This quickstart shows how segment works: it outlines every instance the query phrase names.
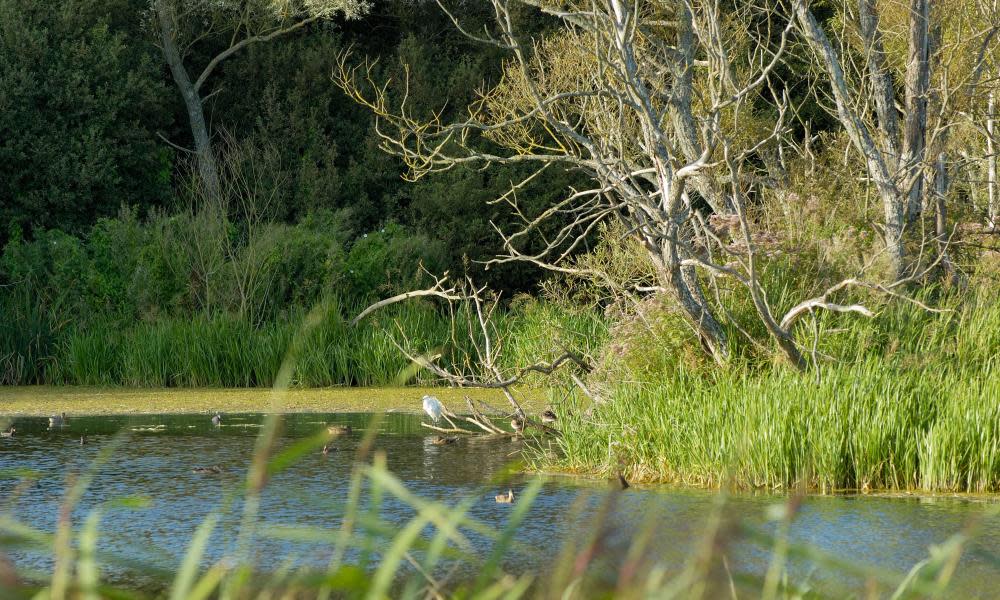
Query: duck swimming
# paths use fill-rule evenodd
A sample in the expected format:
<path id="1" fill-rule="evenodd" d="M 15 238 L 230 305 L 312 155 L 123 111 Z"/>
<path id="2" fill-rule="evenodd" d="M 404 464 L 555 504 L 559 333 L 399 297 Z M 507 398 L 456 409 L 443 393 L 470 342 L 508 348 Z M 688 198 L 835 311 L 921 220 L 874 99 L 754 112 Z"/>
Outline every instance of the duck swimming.
<path id="1" fill-rule="evenodd" d="M 434 445 L 446 445 L 451 444 L 456 442 L 458 438 L 456 437 L 447 437 L 439 435 L 434 437 L 430 442 Z"/>
<path id="2" fill-rule="evenodd" d="M 222 419 L 221 414 L 217 412 L 211 419 L 212 424 L 217 427 L 221 425 Z"/>
<path id="3" fill-rule="evenodd" d="M 495 496 L 496 503 L 513 503 L 514 499 L 514 494 L 510 488 L 506 494 L 500 494 Z"/>
<path id="4" fill-rule="evenodd" d="M 193 473 L 202 474 L 218 474 L 222 473 L 222 467 L 215 465 L 206 467 L 200 466 L 194 467 L 192 470 Z"/>
<path id="5" fill-rule="evenodd" d="M 348 435 L 352 434 L 353 430 L 350 425 L 332 425 L 327 427 L 328 432 L 333 435 Z"/>
<path id="6" fill-rule="evenodd" d="M 4 431 L 0 431 L 0 437 L 5 438 L 10 438 L 14 437 L 14 434 L 16 430 L 12 424 L 8 429 Z"/>
<path id="7" fill-rule="evenodd" d="M 61 427 L 65 425 L 67 421 L 66 414 L 64 411 L 60 415 L 56 416 L 50 416 L 48 420 L 50 429 L 52 427 Z"/>

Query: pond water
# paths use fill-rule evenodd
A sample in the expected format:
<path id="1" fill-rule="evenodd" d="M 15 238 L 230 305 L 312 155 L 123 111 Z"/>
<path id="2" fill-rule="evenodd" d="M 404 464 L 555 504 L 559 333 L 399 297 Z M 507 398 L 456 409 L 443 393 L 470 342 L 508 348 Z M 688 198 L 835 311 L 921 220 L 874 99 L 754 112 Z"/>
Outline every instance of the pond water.
<path id="1" fill-rule="evenodd" d="M 206 561 L 214 561 L 233 549 L 242 513 L 239 501 L 224 505 L 243 481 L 264 416 L 257 414 L 226 415 L 221 427 L 214 427 L 206 415 L 164 415 L 71 418 L 65 427 L 50 429 L 44 418 L 17 418 L 15 437 L 0 439 L 0 470 L 7 479 L 0 507 L 24 523 L 52 532 L 70 475 L 87 471 L 102 450 L 124 432 L 126 437 L 96 473 L 72 518 L 78 525 L 94 507 L 105 506 L 98 549 L 165 569 L 175 568 L 199 523 L 213 511 L 222 510 L 220 525 L 209 546 Z M 963 597 L 993 597 L 1000 586 L 1000 522 L 989 499 L 818 496 L 806 498 L 790 530 L 790 539 L 853 564 L 902 573 L 927 556 L 928 550 L 975 521 L 976 535 L 960 562 L 953 591 Z M 506 522 L 512 507 L 496 503 L 493 496 L 512 487 L 516 497 L 528 480 L 520 476 L 500 484 L 496 478 L 517 456 L 522 444 L 506 439 L 487 441 L 466 438 L 444 446 L 432 444 L 433 433 L 421 427 L 416 415 L 388 414 L 380 421 L 375 447 L 385 451 L 388 467 L 417 496 L 453 504 L 472 497 L 471 516 L 499 530 Z M 315 450 L 270 480 L 261 498 L 260 518 L 264 525 L 340 527 L 352 463 L 370 414 L 299 414 L 286 415 L 279 445 L 284 447 L 319 430 L 326 423 L 351 424 L 355 432 L 335 439 L 327 456 Z M 647 554 L 678 572 L 697 550 L 719 498 L 714 492 L 660 487 L 635 487 L 616 495 L 598 564 L 614 570 L 638 531 L 654 532 Z M 559 477 L 548 479 L 516 535 L 523 551 L 506 556 L 505 567 L 513 572 L 542 572 L 567 542 L 592 529 L 610 487 L 603 483 Z M 834 571 L 800 555 L 789 564 L 789 576 L 835 597 L 860 592 L 866 582 L 848 570 Z M 331 546 L 262 538 L 254 546 L 262 568 L 277 568 L 283 559 L 322 567 L 330 557 Z M 736 580 L 760 578 L 768 570 L 769 546 L 734 530 L 723 550 Z M 758 532 L 774 530 L 765 515 L 785 498 L 773 495 L 734 495 L 725 500 L 725 513 Z M 5 553 L 23 572 L 45 572 L 51 565 L 47 556 L 21 548 L 5 548 Z M 402 525 L 414 512 L 386 497 L 381 518 Z M 140 569 L 106 563 L 102 573 L 112 581 L 141 579 Z M 147 507 L 131 508 L 107 504 L 111 499 L 134 496 L 147 497 Z M 221 475 L 200 475 L 191 471 L 196 466 L 220 465 Z M 473 537 L 484 557 L 490 542 Z"/>

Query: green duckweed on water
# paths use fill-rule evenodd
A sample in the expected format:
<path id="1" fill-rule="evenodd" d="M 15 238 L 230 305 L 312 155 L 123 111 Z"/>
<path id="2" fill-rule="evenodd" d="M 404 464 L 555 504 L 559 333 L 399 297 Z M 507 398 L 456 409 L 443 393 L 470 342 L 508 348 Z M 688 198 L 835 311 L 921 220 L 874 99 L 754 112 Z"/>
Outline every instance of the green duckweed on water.
<path id="1" fill-rule="evenodd" d="M 420 412 L 422 395 L 433 394 L 454 410 L 461 412 L 467 396 L 505 412 L 509 407 L 501 392 L 492 390 L 428 387 L 386 388 L 318 388 L 275 391 L 268 389 L 170 388 L 156 389 L 143 389 L 52 386 L 22 386 L 18 387 L 0 387 L 0 414 L 11 416 L 47 415 L 62 412 L 72 415 L 178 413 L 195 413 L 216 411 L 233 412 Z M 541 406 L 542 393 L 535 392 L 523 395 L 526 410 Z"/>

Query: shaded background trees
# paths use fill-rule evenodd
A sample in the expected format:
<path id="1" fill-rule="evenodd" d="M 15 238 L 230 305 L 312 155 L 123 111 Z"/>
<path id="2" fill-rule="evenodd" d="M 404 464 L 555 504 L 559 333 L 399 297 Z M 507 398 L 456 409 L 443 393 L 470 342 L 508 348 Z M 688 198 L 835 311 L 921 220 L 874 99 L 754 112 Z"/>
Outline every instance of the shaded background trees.
<path id="1" fill-rule="evenodd" d="M 489 221 L 506 218 L 505 212 L 481 201 L 498 194 L 516 175 L 487 177 L 472 170 L 452 173 L 414 187 L 401 180 L 402 165 L 378 150 L 370 116 L 329 83 L 333 56 L 348 44 L 379 58 L 384 76 L 401 78 L 405 63 L 420 85 L 411 90 L 411 105 L 429 110 L 447 100 L 449 110 L 460 111 L 473 97 L 474 90 L 499 71 L 499 54 L 466 41 L 433 5 L 400 1 L 379 1 L 365 19 L 349 21 L 338 18 L 318 20 L 267 43 L 250 44 L 214 68 L 210 92 L 203 94 L 205 120 L 216 146 L 219 133 L 268 148 L 275 201 L 271 221 L 293 225 L 318 210 L 335 212 L 342 243 L 348 244 L 393 222 L 406 234 L 429 240 L 435 254 L 445 253 L 446 267 L 478 269 L 476 260 L 489 256 L 494 239 Z M 159 32 L 148 2 L 140 0 L 76 0 L 53 11 L 24 0 L 4 0 L 0 6 L 0 133 L 0 246 L 18 231 L 30 242 L 38 229 L 56 229 L 81 237 L 102 218 L 114 217 L 122 206 L 133 207 L 140 221 L 160 209 L 168 214 L 197 209 L 191 189 L 196 150 L 186 109 L 158 46 Z M 229 37 L 192 31 L 198 42 L 185 49 L 191 64 L 203 65 L 231 46 Z M 507 269 L 491 274 L 494 284 L 514 290 L 529 290 L 539 277 L 526 270 Z M 536 188 L 541 196 L 562 183 Z M 468 7 L 473 19 L 482 7 Z"/>

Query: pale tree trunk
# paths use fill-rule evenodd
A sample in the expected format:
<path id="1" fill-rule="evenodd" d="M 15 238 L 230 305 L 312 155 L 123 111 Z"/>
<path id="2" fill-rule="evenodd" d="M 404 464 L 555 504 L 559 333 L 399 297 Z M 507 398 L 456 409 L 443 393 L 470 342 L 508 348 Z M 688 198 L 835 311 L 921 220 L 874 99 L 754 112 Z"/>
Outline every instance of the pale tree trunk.
<path id="1" fill-rule="evenodd" d="M 906 213 L 906 222 L 914 222 L 921 212 L 923 178 L 921 174 L 925 156 L 928 98 L 930 79 L 930 53 L 929 0 L 911 0 L 910 5 L 909 37 L 905 87 L 905 123 L 903 135 L 903 151 L 900 163 L 901 168 L 902 190 L 907 196 Z"/>
<path id="2" fill-rule="evenodd" d="M 989 226 L 993 229 L 997 228 L 1000 209 L 998 193 L 997 168 L 998 164 L 996 130 L 996 91 L 991 91 L 989 95 L 986 121 L 987 177 L 987 216 Z M 998 79 L 1000 79 L 1000 71 L 998 71 Z"/>
<path id="3" fill-rule="evenodd" d="M 875 0 L 859 0 L 859 28 L 865 47 L 868 73 L 872 88 L 883 145 L 886 149 L 888 167 L 890 172 L 895 172 L 898 168 L 900 157 L 899 139 L 900 135 L 899 120 L 895 103 L 895 87 L 891 70 L 887 66 Z"/>
<path id="4" fill-rule="evenodd" d="M 685 267 L 681 265 L 680 245 L 676 240 L 679 230 L 673 225 L 661 244 L 647 239 L 646 245 L 659 275 L 661 286 L 671 294 L 681 309 L 685 318 L 695 331 L 704 350 L 720 365 L 728 362 L 729 352 L 725 331 L 709 309 L 706 302 L 694 268 Z"/>
<path id="5" fill-rule="evenodd" d="M 678 24 L 677 60 L 673 62 L 671 72 L 673 83 L 669 100 L 672 108 L 669 112 L 678 145 L 684 157 L 690 162 L 698 160 L 703 150 L 703 140 L 696 122 L 692 105 L 694 84 L 693 79 L 696 52 L 693 19 L 690 9 L 685 3 L 678 3 L 677 8 L 679 13 Z M 734 211 L 730 199 L 719 188 L 720 186 L 707 175 L 698 174 L 692 177 L 692 186 L 716 214 L 730 214 Z"/>
<path id="6" fill-rule="evenodd" d="M 947 222 L 947 212 L 946 199 L 950 183 L 947 169 L 946 154 L 943 152 L 938 155 L 935 165 L 935 174 L 934 178 L 935 186 L 934 202 L 935 212 L 935 228 L 940 264 L 942 268 L 954 281 L 956 277 L 956 270 L 948 255 L 949 237 Z"/>
<path id="7" fill-rule="evenodd" d="M 859 0 L 859 28 L 866 45 L 868 74 L 872 84 L 879 129 L 878 141 L 857 111 L 861 92 L 850 87 L 844 72 L 841 60 L 830 41 L 803 0 L 795 0 L 794 7 L 797 20 L 809 44 L 819 59 L 830 80 L 839 120 L 846 130 L 854 146 L 864 157 L 869 175 L 876 187 L 883 204 L 885 249 L 893 277 L 902 278 L 906 268 L 904 229 L 907 222 L 916 218 L 921 209 L 923 183 L 922 170 L 926 152 L 927 112 L 930 77 L 930 0 L 910 0 L 909 40 L 905 87 L 905 118 L 900 151 L 898 121 L 893 104 L 894 95 L 891 74 L 885 60 L 878 24 L 877 4 L 872 0 Z"/>
<path id="8" fill-rule="evenodd" d="M 837 108 L 838 118 L 855 147 L 864 157 L 868 173 L 876 187 L 883 204 L 884 218 L 884 236 L 885 249 L 892 278 L 899 279 L 904 273 L 906 256 L 903 236 L 907 198 L 897 186 L 896 173 L 891 168 L 891 161 L 886 160 L 887 155 L 891 155 L 891 149 L 887 152 L 879 148 L 869 129 L 855 109 L 857 98 L 849 85 L 839 58 L 830 41 L 803 0 L 796 0 L 794 7 L 797 20 L 807 41 L 819 59 L 830 80 L 831 87 Z"/>
<path id="9" fill-rule="evenodd" d="M 198 172 L 208 197 L 216 203 L 221 199 L 220 178 L 216 159 L 211 146 L 210 137 L 204 114 L 203 103 L 199 91 L 192 82 L 184 66 L 176 41 L 175 9 L 170 0 L 157 0 L 154 4 L 158 20 L 163 53 L 174 80 L 180 91 L 185 103 L 195 147 Z"/>

